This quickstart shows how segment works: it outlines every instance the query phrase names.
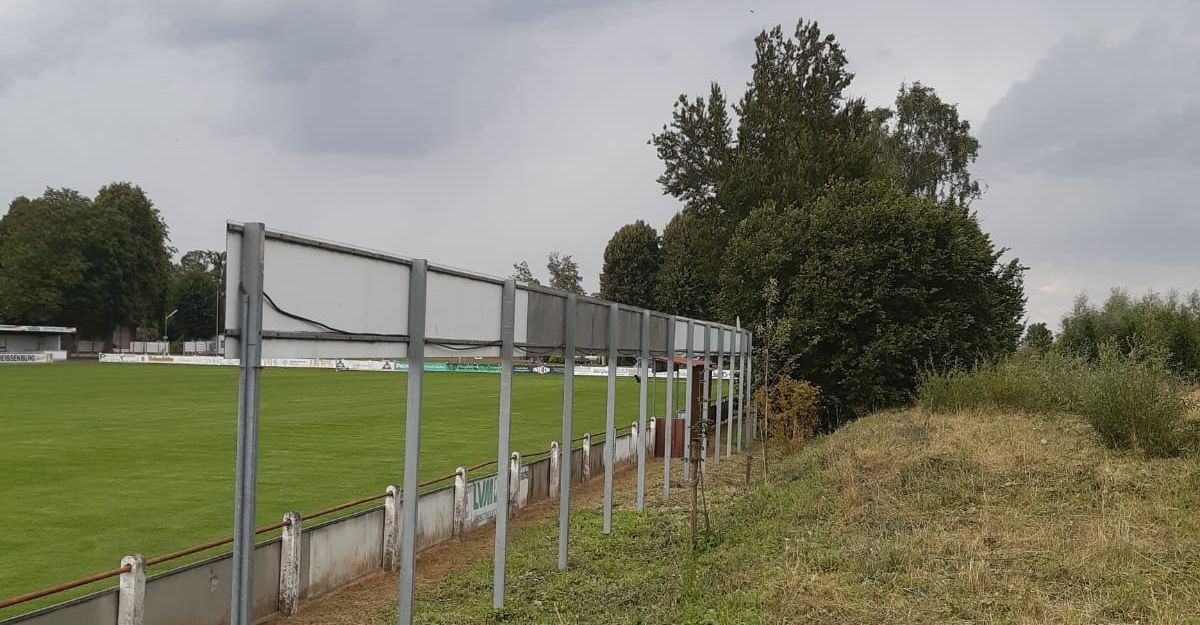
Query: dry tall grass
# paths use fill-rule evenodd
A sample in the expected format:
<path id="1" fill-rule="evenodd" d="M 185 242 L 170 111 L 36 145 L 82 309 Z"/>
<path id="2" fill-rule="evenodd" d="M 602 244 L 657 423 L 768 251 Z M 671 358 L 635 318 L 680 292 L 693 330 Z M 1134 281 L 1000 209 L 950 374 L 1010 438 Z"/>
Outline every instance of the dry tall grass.
<path id="1" fill-rule="evenodd" d="M 1200 623 L 1200 464 L 1194 459 L 1144 459 L 1100 447 L 1086 424 L 1069 418 L 1050 419 L 1020 415 L 940 414 L 909 411 L 874 415 L 852 424 L 827 439 L 821 469 L 832 502 L 820 539 L 796 555 L 777 585 L 773 610 L 776 622 L 839 623 Z"/>

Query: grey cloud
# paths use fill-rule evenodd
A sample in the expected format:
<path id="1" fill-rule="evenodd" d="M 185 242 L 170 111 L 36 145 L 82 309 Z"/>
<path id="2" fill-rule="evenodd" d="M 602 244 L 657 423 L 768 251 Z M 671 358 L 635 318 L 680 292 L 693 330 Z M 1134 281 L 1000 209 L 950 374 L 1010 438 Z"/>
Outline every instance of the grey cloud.
<path id="1" fill-rule="evenodd" d="M 78 57 L 90 42 L 102 36 L 105 30 L 106 18 L 113 9 L 112 2 L 101 0 L 93 2 L 77 3 L 66 0 L 34 0 L 0 5 L 0 92 L 19 79 L 35 77 L 64 62 Z"/>
<path id="2" fill-rule="evenodd" d="M 993 162 L 1060 175 L 1092 177 L 1117 174 L 1130 170 L 1160 167 L 1173 161 L 1200 165 L 1200 133 L 1195 132 L 1195 120 L 1200 118 L 1200 41 L 1191 34 L 1200 23 L 1200 11 L 1193 10 L 1191 18 L 1175 24 L 1159 23 L 1144 25 L 1131 36 L 1111 44 L 1097 37 L 1067 39 L 1038 64 L 1030 78 L 1014 85 L 989 113 L 981 130 L 983 150 Z"/>
<path id="3" fill-rule="evenodd" d="M 407 158 L 426 156 L 492 119 L 494 102 L 500 99 L 523 68 L 515 50 L 521 47 L 519 26 L 524 22 L 584 11 L 632 0 L 592 0 L 580 3 L 560 3 L 544 0 L 528 3 L 474 1 L 404 5 L 387 0 L 359 0 L 347 3 L 312 2 L 216 4 L 198 1 L 161 10 L 167 42 L 183 46 L 234 47 L 256 86 L 244 99 L 238 130 L 263 135 L 296 151 Z"/>

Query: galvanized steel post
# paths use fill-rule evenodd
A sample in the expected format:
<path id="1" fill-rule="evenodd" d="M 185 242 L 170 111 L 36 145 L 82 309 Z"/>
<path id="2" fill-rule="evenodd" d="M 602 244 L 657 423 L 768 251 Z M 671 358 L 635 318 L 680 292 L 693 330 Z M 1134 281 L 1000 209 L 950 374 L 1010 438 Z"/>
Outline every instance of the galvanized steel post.
<path id="1" fill-rule="evenodd" d="M 670 487 L 670 471 L 671 449 L 673 434 L 672 421 L 674 414 L 674 380 L 675 364 L 674 360 L 675 342 L 675 335 L 677 320 L 673 316 L 668 319 L 668 330 L 666 339 L 667 363 L 665 413 L 663 423 L 664 450 L 663 469 L 663 498 L 665 502 L 669 499 Z"/>
<path id="2" fill-rule="evenodd" d="M 569 505 L 572 457 L 572 430 L 574 387 L 575 337 L 577 297 L 573 293 L 567 294 L 564 309 L 564 365 L 562 428 L 562 440 L 565 446 L 564 456 L 560 462 L 559 490 L 560 494 L 559 521 L 558 570 L 567 569 Z"/>
<path id="3" fill-rule="evenodd" d="M 641 342 L 641 378 L 642 382 L 640 390 L 639 433 L 646 433 L 647 429 L 648 367 L 650 356 L 650 324 L 651 318 L 649 310 L 642 310 Z M 646 469 L 646 445 L 642 444 L 637 447 L 637 482 L 636 511 L 641 512 L 644 507 Z"/>
<path id="4" fill-rule="evenodd" d="M 502 489 L 497 495 L 497 505 L 494 546 L 493 581 L 493 608 L 500 611 L 504 606 L 505 596 L 506 548 L 508 509 L 512 495 L 509 477 L 511 407 L 515 322 L 516 282 L 508 279 L 504 284 L 502 292 L 500 333 L 501 339 L 500 353 L 501 363 L 500 396 L 497 455 L 497 486 Z"/>
<path id="5" fill-rule="evenodd" d="M 240 279 L 240 316 L 239 341 L 240 375 L 235 480 L 234 525 L 231 585 L 231 625 L 249 625 L 252 621 L 252 596 L 255 526 L 260 377 L 261 369 L 265 227 L 263 223 L 246 223 L 242 235 Z"/>
<path id="6" fill-rule="evenodd" d="M 604 462 L 603 507 L 603 520 L 602 533 L 611 534 L 616 431 L 615 421 L 616 388 L 619 334 L 619 306 L 613 302 L 609 308 L 607 340 L 608 374 L 607 387 Z"/>
<path id="7" fill-rule="evenodd" d="M 724 337 L 725 331 L 723 327 L 717 327 L 716 347 L 717 351 L 716 378 L 716 403 L 714 437 L 714 465 L 719 465 L 721 453 L 721 436 L 723 401 L 723 381 L 722 377 L 724 349 Z"/>
<path id="8" fill-rule="evenodd" d="M 685 362 L 686 371 L 685 406 L 685 433 L 683 445 L 683 478 L 686 482 L 690 477 L 690 451 L 692 431 L 693 415 L 692 405 L 694 400 L 693 381 L 693 365 L 692 367 L 695 322 L 691 319 L 687 320 Z"/>
<path id="9" fill-rule="evenodd" d="M 703 342 L 703 372 L 702 389 L 703 397 L 701 403 L 703 413 L 701 417 L 701 470 L 703 471 L 706 467 L 708 447 L 707 443 L 708 431 L 709 405 L 711 398 L 711 391 L 710 343 L 711 327 L 705 323 Z"/>
<path id="10" fill-rule="evenodd" d="M 408 334 L 407 357 L 409 364 L 405 429 L 405 444 L 403 486 L 403 501 L 401 510 L 400 569 L 399 597 L 397 619 L 398 625 L 411 625 L 413 619 L 416 537 L 418 515 L 420 434 L 423 392 L 423 374 L 426 328 L 427 260 L 414 258 L 410 267 L 408 305 Z"/>
<path id="11" fill-rule="evenodd" d="M 750 428 L 750 442 L 752 443 L 758 436 L 758 414 L 753 408 L 754 404 L 753 389 L 753 335 L 749 332 L 748 337 L 747 353 L 748 357 L 747 364 L 747 395 L 749 399 L 751 407 Z"/>
<path id="12" fill-rule="evenodd" d="M 736 390 L 735 375 L 737 368 L 736 364 L 738 335 L 736 331 L 731 331 L 730 337 L 729 356 L 729 380 L 727 398 L 726 425 L 726 456 L 731 456 L 733 451 L 734 425 L 734 398 Z"/>
<path id="13" fill-rule="evenodd" d="M 749 447 L 748 433 L 746 433 L 746 429 L 748 422 L 745 409 L 747 404 L 746 385 L 746 368 L 748 359 L 746 346 L 748 342 L 746 333 L 740 332 L 739 387 L 738 420 L 738 447 L 739 453 L 743 448 L 743 436 L 745 432 L 747 437 L 746 447 Z"/>

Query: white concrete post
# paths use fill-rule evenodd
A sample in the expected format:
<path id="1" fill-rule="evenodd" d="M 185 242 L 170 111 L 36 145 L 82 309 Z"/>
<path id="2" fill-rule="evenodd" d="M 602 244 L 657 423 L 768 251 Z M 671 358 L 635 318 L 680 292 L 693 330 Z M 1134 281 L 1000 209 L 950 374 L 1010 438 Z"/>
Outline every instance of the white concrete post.
<path id="1" fill-rule="evenodd" d="M 647 453 L 652 456 L 656 440 L 657 424 L 657 418 L 651 418 L 648 425 L 648 435 L 646 438 L 646 443 Z"/>
<path id="2" fill-rule="evenodd" d="M 583 436 L 582 445 L 582 458 L 581 481 L 586 484 L 591 478 L 590 460 L 591 450 L 591 434 L 588 433 Z"/>
<path id="3" fill-rule="evenodd" d="M 550 445 L 549 462 L 549 496 L 552 497 L 559 490 L 560 468 L 560 458 L 559 443 L 556 441 L 551 441 Z"/>
<path id="4" fill-rule="evenodd" d="M 508 515 L 510 518 L 515 517 L 520 503 L 520 478 L 521 456 L 519 452 L 512 452 L 510 458 L 509 481 L 509 498 Z"/>
<path id="5" fill-rule="evenodd" d="M 284 525 L 281 535 L 281 550 L 279 580 L 279 594 L 277 607 L 282 614 L 287 615 L 295 614 L 298 610 L 300 587 L 300 570 L 302 530 L 300 513 L 295 512 L 288 512 L 283 517 Z"/>
<path id="6" fill-rule="evenodd" d="M 636 464 L 640 457 L 637 453 L 638 445 L 639 441 L 638 422 L 634 421 L 631 427 L 631 440 L 632 462 Z"/>
<path id="7" fill-rule="evenodd" d="M 468 473 L 466 468 L 458 467 L 455 472 L 454 485 L 454 502 L 452 536 L 461 541 L 465 533 L 469 508 L 468 494 Z"/>
<path id="8" fill-rule="evenodd" d="M 122 557 L 121 566 L 129 566 L 129 571 L 121 574 L 119 580 L 118 611 L 117 625 L 142 625 L 144 613 L 145 585 L 145 562 L 140 553 Z"/>
<path id="9" fill-rule="evenodd" d="M 385 500 L 385 514 L 383 532 L 383 559 L 382 566 L 383 570 L 391 572 L 398 570 L 399 557 L 398 524 L 399 504 L 400 504 L 398 487 L 394 485 L 388 485 L 385 490 L 387 496 Z"/>

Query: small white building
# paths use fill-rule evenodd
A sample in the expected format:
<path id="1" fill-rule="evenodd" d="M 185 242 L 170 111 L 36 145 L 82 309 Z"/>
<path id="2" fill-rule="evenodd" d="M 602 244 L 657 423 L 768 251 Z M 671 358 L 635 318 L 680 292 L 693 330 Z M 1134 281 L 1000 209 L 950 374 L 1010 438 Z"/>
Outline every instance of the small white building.
<path id="1" fill-rule="evenodd" d="M 0 354 L 50 354 L 55 361 L 62 361 L 67 359 L 67 351 L 64 345 L 64 337 L 67 337 L 67 343 L 72 345 L 76 329 L 71 327 L 47 326 L 13 325 L 0 324 Z"/>

